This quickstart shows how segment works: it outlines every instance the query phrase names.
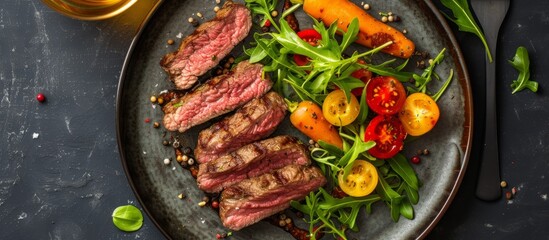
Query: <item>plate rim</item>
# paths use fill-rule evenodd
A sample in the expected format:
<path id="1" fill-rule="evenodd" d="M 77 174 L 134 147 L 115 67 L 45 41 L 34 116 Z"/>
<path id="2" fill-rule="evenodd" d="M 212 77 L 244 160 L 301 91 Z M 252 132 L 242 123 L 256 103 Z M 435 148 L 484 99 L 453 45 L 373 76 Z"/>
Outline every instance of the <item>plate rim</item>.
<path id="1" fill-rule="evenodd" d="M 463 88 L 464 104 L 464 118 L 462 138 L 460 146 L 461 156 L 460 162 L 461 166 L 458 174 L 453 184 L 447 199 L 433 219 L 420 232 L 416 239 L 423 239 L 431 232 L 441 219 L 449 208 L 455 197 L 463 180 L 469 162 L 472 145 L 473 131 L 473 105 L 472 92 L 469 72 L 460 46 L 450 26 L 435 4 L 430 0 L 423 0 L 427 7 L 432 13 L 442 28 L 443 32 L 447 34 L 447 38 L 453 48 L 449 52 L 455 55 L 456 64 L 458 64 L 463 74 L 463 79 L 456 79 L 465 84 L 459 85 Z M 116 101 L 115 118 L 117 142 L 120 158 L 126 177 L 135 196 L 141 207 L 158 230 L 168 239 L 173 239 L 171 235 L 162 227 L 144 203 L 129 173 L 129 167 L 126 160 L 125 148 L 123 142 L 123 130 L 122 117 L 123 107 L 122 107 L 124 87 L 128 68 L 135 49 L 146 27 L 159 8 L 166 0 L 158 0 L 146 16 L 138 28 L 138 30 L 132 40 L 125 56 L 118 83 Z"/>

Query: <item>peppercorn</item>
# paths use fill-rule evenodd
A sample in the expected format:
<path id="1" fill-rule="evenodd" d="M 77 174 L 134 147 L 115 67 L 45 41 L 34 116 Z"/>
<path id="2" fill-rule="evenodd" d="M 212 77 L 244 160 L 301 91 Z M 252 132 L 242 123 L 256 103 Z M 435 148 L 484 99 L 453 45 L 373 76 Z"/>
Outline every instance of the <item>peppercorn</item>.
<path id="1" fill-rule="evenodd" d="M 501 181 L 500 186 L 503 188 L 507 187 L 507 182 L 505 181 Z"/>
<path id="2" fill-rule="evenodd" d="M 217 12 L 221 9 L 220 8 L 219 6 L 215 6 L 213 10 L 215 11 L 213 12 Z"/>
<path id="3" fill-rule="evenodd" d="M 369 10 L 370 9 L 370 5 L 368 4 L 364 4 L 364 8 L 365 10 Z"/>
<path id="4" fill-rule="evenodd" d="M 153 125 L 154 128 L 159 128 L 160 127 L 160 123 L 158 122 L 154 122 Z"/>
<path id="5" fill-rule="evenodd" d="M 508 192 L 505 193 L 505 196 L 507 200 L 511 200 L 513 198 L 513 194 L 512 193 L 508 191 Z"/>
<path id="6" fill-rule="evenodd" d="M 177 155 L 176 160 L 176 161 L 181 163 L 182 161 L 183 163 L 183 159 L 182 155 Z"/>
<path id="7" fill-rule="evenodd" d="M 422 155 L 429 155 L 429 153 L 430 153 L 428 149 L 424 149 L 422 153 L 424 154 Z"/>
<path id="8" fill-rule="evenodd" d="M 198 206 L 202 207 L 206 205 L 206 202 L 204 201 L 202 201 L 198 203 Z"/>
<path id="9" fill-rule="evenodd" d="M 181 199 L 185 198 L 185 195 L 182 193 L 181 192 L 178 196 L 179 199 Z"/>
<path id="10" fill-rule="evenodd" d="M 414 164 L 419 164 L 421 161 L 420 157 L 416 155 L 417 156 L 413 156 L 411 159 L 411 162 Z"/>
<path id="11" fill-rule="evenodd" d="M 46 99 L 44 94 L 40 93 L 38 93 L 36 97 L 37 101 L 43 103 L 41 102 L 45 102 Z"/>
<path id="12" fill-rule="evenodd" d="M 271 12 L 271 16 L 273 17 L 277 17 L 278 15 L 278 11 L 275 10 Z"/>
<path id="13" fill-rule="evenodd" d="M 154 103 L 158 100 L 157 99 L 156 96 L 151 96 L 150 99 L 151 102 Z"/>
<path id="14" fill-rule="evenodd" d="M 175 148 L 179 148 L 180 147 L 180 143 L 178 141 L 174 141 L 172 144 L 172 147 Z"/>
<path id="15" fill-rule="evenodd" d="M 161 105 L 164 103 L 164 99 L 160 97 L 160 98 L 157 99 L 158 104 Z"/>
<path id="16" fill-rule="evenodd" d="M 189 165 L 193 165 L 194 163 L 194 159 L 193 158 L 189 158 L 187 162 Z"/>
<path id="17" fill-rule="evenodd" d="M 387 16 L 383 16 L 381 20 L 382 22 L 386 23 L 388 21 L 388 17 Z"/>
<path id="18" fill-rule="evenodd" d="M 219 208 L 219 202 L 215 200 L 211 203 L 212 208 L 216 209 Z"/>
<path id="19" fill-rule="evenodd" d="M 165 165 L 169 165 L 171 161 L 169 158 L 165 158 L 163 161 Z"/>
<path id="20" fill-rule="evenodd" d="M 165 140 L 163 140 L 162 143 L 164 146 L 168 146 L 170 144 L 169 141 Z"/>
<path id="21" fill-rule="evenodd" d="M 168 39 L 167 42 L 168 45 L 173 45 L 174 44 L 174 40 L 172 39 Z"/>

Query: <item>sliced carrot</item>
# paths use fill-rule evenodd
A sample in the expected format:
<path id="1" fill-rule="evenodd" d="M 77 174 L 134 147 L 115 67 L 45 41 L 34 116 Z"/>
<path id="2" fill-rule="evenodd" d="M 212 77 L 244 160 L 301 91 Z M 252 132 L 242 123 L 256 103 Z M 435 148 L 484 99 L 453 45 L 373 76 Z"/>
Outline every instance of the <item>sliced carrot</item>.
<path id="1" fill-rule="evenodd" d="M 391 45 L 381 50 L 396 57 L 408 58 L 415 52 L 415 44 L 410 40 L 400 31 L 374 18 L 361 8 L 348 0 L 304 0 L 303 8 L 306 13 L 321 21 L 326 25 L 329 25 L 336 21 L 339 28 L 346 32 L 349 25 L 354 18 L 358 18 L 359 24 L 359 29 L 358 38 L 355 42 L 370 48 L 374 48 L 390 41 L 394 41 Z"/>
<path id="2" fill-rule="evenodd" d="M 290 116 L 290 120 L 294 127 L 295 127 L 304 134 L 316 142 L 321 140 L 337 147 L 341 149 L 343 148 L 343 143 L 341 138 L 335 126 L 329 123 L 324 117 L 322 111 L 320 107 L 314 103 L 310 101 L 301 101 L 295 109 Z"/>

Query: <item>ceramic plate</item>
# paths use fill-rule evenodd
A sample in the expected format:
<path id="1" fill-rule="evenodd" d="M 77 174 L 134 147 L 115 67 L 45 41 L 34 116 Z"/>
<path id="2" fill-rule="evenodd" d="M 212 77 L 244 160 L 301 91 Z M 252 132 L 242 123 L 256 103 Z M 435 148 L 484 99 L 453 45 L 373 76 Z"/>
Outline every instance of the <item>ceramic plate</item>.
<path id="1" fill-rule="evenodd" d="M 197 133 L 209 124 L 204 124 L 194 128 L 184 134 L 167 133 L 161 128 L 152 128 L 152 122 L 161 121 L 162 113 L 159 107 L 154 107 L 149 100 L 150 96 L 173 87 L 158 64 L 163 55 L 176 50 L 178 44 L 168 45 L 166 40 L 173 39 L 177 42 L 194 30 L 187 18 L 192 17 L 202 22 L 214 15 L 215 0 L 166 0 L 150 15 L 147 23 L 133 42 L 122 70 L 117 100 L 117 121 L 118 141 L 124 168 L 130 183 L 145 211 L 166 237 L 176 239 L 215 239 L 216 233 L 226 232 L 216 212 L 209 208 L 201 208 L 197 204 L 204 195 L 197 187 L 194 178 L 174 161 L 168 166 L 163 164 L 163 158 L 175 158 L 173 148 L 163 146 L 160 142 L 172 135 L 178 136 L 183 146 L 195 147 Z M 353 236 L 360 239 L 399 239 L 422 238 L 433 228 L 448 207 L 456 192 L 463 176 L 467 164 L 472 134 L 472 111 L 471 92 L 466 69 L 457 43 L 444 20 L 430 1 L 404 0 L 370 0 L 371 14 L 378 17 L 377 12 L 392 12 L 401 17 L 402 22 L 392 23 L 396 28 L 407 30 L 407 34 L 416 44 L 418 50 L 427 51 L 433 58 L 443 47 L 448 50 L 445 61 L 436 68 L 444 80 L 452 68 L 455 74 L 454 80 L 439 102 L 441 117 L 434 130 L 407 145 L 405 154 L 410 157 L 419 149 L 429 148 L 431 154 L 422 158 L 422 163 L 414 166 L 421 182 L 419 203 L 415 207 L 415 220 L 402 219 L 395 224 L 390 218 L 389 209 L 381 203 L 375 204 L 371 215 L 362 214 L 359 223 L 361 231 Z M 233 239 L 292 239 L 289 234 L 277 227 L 263 221 L 234 233 Z M 274 134 L 287 133 L 297 135 L 285 121 Z M 438 89 L 442 82 L 433 81 L 432 89 Z M 177 197 L 183 192 L 187 197 L 182 200 Z M 204 15 L 204 20 L 196 16 L 198 12 Z M 409 63 L 415 67 L 415 60 Z M 307 24 L 301 23 L 303 29 Z M 151 123 L 146 123 L 147 117 Z"/>

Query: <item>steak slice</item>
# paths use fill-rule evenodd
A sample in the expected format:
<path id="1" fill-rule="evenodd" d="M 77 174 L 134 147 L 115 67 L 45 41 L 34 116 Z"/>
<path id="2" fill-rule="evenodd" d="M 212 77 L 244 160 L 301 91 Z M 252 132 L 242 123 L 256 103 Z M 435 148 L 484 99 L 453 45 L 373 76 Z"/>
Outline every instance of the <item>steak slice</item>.
<path id="1" fill-rule="evenodd" d="M 197 179 L 198 187 L 207 192 L 218 192 L 225 188 L 245 179 L 257 176 L 262 174 L 291 164 L 302 165 L 309 165 L 310 161 L 306 147 L 293 137 L 287 136 L 280 136 L 247 145 L 233 152 L 224 155 L 216 159 L 206 163 L 200 164 Z"/>
<path id="2" fill-rule="evenodd" d="M 203 163 L 208 162 L 217 158 L 223 154 L 237 149 L 247 144 L 264 138 L 270 135 L 284 118 L 287 107 L 282 97 L 278 94 L 274 92 L 269 92 L 261 98 L 254 99 L 246 104 L 241 108 L 237 110 L 235 114 L 230 116 L 200 132 L 197 145 L 194 152 L 196 158 L 199 163 Z"/>
<path id="3" fill-rule="evenodd" d="M 238 230 L 257 222 L 262 219 L 288 208 L 292 200 L 301 200 L 312 191 L 316 190 L 325 184 L 326 180 L 322 172 L 318 168 L 311 166 L 289 165 L 285 167 L 253 178 L 244 180 L 239 183 L 224 190 L 221 195 L 220 208 L 219 214 L 224 226 L 233 230 Z"/>
<path id="4" fill-rule="evenodd" d="M 197 81 L 199 77 L 218 64 L 220 60 L 227 56 L 232 49 L 248 35 L 252 25 L 251 13 L 244 5 L 227 1 L 217 13 L 215 18 L 202 24 L 190 35 L 182 41 L 177 51 L 164 56 L 160 63 L 161 67 L 169 74 L 170 78 L 178 89 L 189 89 Z"/>
<path id="5" fill-rule="evenodd" d="M 165 105 L 162 110 L 164 111 L 163 124 L 167 130 L 183 132 L 194 126 L 231 111 L 243 105 L 254 98 L 260 97 L 270 90 L 272 84 L 270 80 L 262 78 L 262 64 L 251 64 L 246 61 L 242 61 L 231 72 L 211 79 L 193 91 L 180 98 L 175 99 Z"/>

